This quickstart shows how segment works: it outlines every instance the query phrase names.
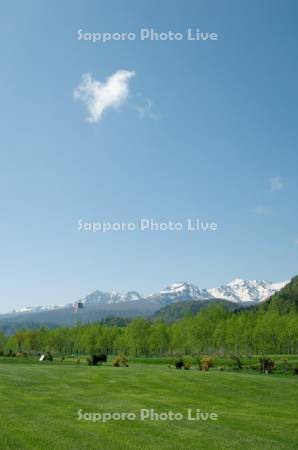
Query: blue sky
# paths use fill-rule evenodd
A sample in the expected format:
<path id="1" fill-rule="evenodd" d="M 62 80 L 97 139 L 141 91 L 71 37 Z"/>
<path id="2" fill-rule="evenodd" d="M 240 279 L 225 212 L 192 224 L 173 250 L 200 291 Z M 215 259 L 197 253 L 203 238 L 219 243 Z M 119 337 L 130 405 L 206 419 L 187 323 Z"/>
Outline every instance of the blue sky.
<path id="1" fill-rule="evenodd" d="M 180 2 L 110 1 L 65 1 L 39 2 L 4 1 L 0 18 L 2 37 L 0 43 L 2 65 L 0 185 L 1 219 L 1 278 L 0 311 L 7 311 L 19 306 L 69 302 L 89 293 L 94 289 L 127 291 L 133 288 L 145 294 L 156 292 L 172 282 L 189 280 L 202 287 L 212 287 L 229 282 L 235 277 L 281 281 L 298 273 L 297 180 L 297 70 L 297 3 L 293 1 L 194 1 Z M 189 217 L 219 223 L 216 233 L 90 233 L 77 231 L 77 221 L 122 222 L 136 221 L 141 217 L 150 217 L 161 221 L 174 220 L 183 222 Z M 135 73 L 127 83 L 128 94 L 118 108 L 106 107 L 97 122 L 87 122 L 88 112 L 81 98 L 74 100 L 74 90 L 80 85 L 83 73 L 91 73 L 92 79 L 103 83 L 120 69 Z M 87 32 L 138 32 L 142 28 L 153 28 L 161 32 L 171 30 L 184 33 L 189 28 L 218 33 L 217 42 L 163 41 L 121 41 L 102 44 L 77 40 L 77 30 L 82 29 Z"/>

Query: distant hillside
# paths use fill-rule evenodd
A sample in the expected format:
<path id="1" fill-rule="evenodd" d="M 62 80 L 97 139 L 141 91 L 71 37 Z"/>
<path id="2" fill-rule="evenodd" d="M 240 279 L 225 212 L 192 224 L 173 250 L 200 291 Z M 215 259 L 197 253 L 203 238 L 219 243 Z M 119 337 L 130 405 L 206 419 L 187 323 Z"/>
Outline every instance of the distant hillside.
<path id="1" fill-rule="evenodd" d="M 188 315 L 195 315 L 203 309 L 205 309 L 215 304 L 220 304 L 224 306 L 227 311 L 243 314 L 247 311 L 251 310 L 260 313 L 265 310 L 265 311 L 275 309 L 281 314 L 285 314 L 293 312 L 298 313 L 298 276 L 296 276 L 284 287 L 278 292 L 273 295 L 267 300 L 261 303 L 244 302 L 241 304 L 233 303 L 229 301 L 221 299 L 186 301 L 177 302 L 166 306 L 154 313 L 153 320 L 162 320 L 168 323 L 172 323 Z"/>
<path id="2" fill-rule="evenodd" d="M 298 312 L 298 276 L 295 276 L 288 284 L 262 304 L 258 305 L 258 309 L 263 309 L 267 310 L 270 309 L 274 309 L 278 310 L 281 314 L 285 314 L 291 312 Z"/>
<path id="3" fill-rule="evenodd" d="M 157 302 L 149 302 L 145 300 L 136 300 L 136 301 L 117 303 L 119 304 L 101 304 L 85 306 L 83 309 L 79 309 L 77 314 L 75 314 L 72 307 L 30 313 L 30 312 L 14 314 L 9 314 L 0 316 L 0 330 L 8 334 L 12 334 L 17 330 L 23 328 L 33 329 L 42 326 L 46 326 L 49 328 L 60 326 L 73 326 L 78 322 L 85 323 L 99 322 L 110 316 L 115 316 L 125 318 L 140 316 L 150 316 L 161 308 L 161 304 Z"/>
<path id="4" fill-rule="evenodd" d="M 188 315 L 194 315 L 203 309 L 208 308 L 217 304 L 223 305 L 227 311 L 233 311 L 241 309 L 242 307 L 241 305 L 233 303 L 232 302 L 220 299 L 214 299 L 210 300 L 183 301 L 168 305 L 162 308 L 153 315 L 153 321 L 162 320 L 168 323 L 172 323 Z"/>

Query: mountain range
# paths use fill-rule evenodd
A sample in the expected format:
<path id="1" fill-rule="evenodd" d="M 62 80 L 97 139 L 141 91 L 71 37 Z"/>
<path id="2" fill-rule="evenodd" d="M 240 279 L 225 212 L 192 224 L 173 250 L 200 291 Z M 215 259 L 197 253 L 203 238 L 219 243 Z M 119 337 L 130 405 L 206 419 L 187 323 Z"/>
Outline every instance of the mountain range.
<path id="1" fill-rule="evenodd" d="M 189 282 L 183 282 L 175 283 L 167 287 L 158 293 L 145 297 L 135 291 L 130 291 L 126 293 L 120 293 L 115 291 L 107 292 L 97 290 L 77 301 L 84 306 L 89 307 L 99 305 L 108 305 L 146 300 L 148 302 L 158 303 L 165 305 L 182 301 L 222 299 L 235 303 L 242 304 L 257 303 L 265 300 L 285 286 L 288 282 L 273 283 L 260 280 L 246 280 L 238 278 L 231 282 L 217 288 L 203 289 Z M 68 303 L 61 306 L 52 305 L 33 307 L 26 307 L 14 310 L 13 314 L 40 312 L 57 310 L 71 307 L 73 303 Z"/>
<path id="2" fill-rule="evenodd" d="M 261 304 L 288 283 L 287 282 L 275 283 L 254 280 L 250 281 L 236 279 L 231 282 L 217 288 L 203 289 L 189 282 L 174 283 L 155 294 L 145 297 L 135 291 L 130 291 L 126 293 L 108 292 L 97 290 L 74 302 L 59 306 L 52 305 L 20 308 L 10 313 L 0 315 L 0 330 L 12 335 L 19 328 L 34 328 L 42 326 L 52 327 L 61 326 L 71 326 L 77 323 L 88 323 L 105 320 L 110 317 L 127 319 L 138 316 L 153 317 L 160 310 L 173 306 L 165 312 L 167 317 L 179 314 L 176 309 L 184 311 L 184 304 L 193 311 L 197 311 L 215 302 L 225 302 L 226 307 L 235 309 Z M 185 304 L 192 301 L 192 306 Z"/>

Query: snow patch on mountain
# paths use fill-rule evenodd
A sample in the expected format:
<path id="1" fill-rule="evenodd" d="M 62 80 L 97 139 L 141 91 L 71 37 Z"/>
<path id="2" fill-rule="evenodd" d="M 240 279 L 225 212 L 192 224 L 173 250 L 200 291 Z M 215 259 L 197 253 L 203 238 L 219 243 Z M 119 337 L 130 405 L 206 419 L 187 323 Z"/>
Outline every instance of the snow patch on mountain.
<path id="1" fill-rule="evenodd" d="M 192 298 L 190 299 L 205 300 L 213 298 L 211 297 L 213 296 L 208 293 L 207 289 L 202 289 L 195 285 L 191 283 L 187 282 L 182 282 L 178 283 L 175 283 L 167 287 L 159 293 L 162 296 L 174 295 L 175 296 L 188 296 Z"/>
<path id="2" fill-rule="evenodd" d="M 140 300 L 143 298 L 138 292 L 134 291 L 130 291 L 126 293 L 120 293 L 116 291 L 109 292 L 105 292 L 97 290 L 80 300 L 81 302 L 87 305 L 102 304 L 112 304 L 124 302 L 128 302 Z"/>
<path id="3" fill-rule="evenodd" d="M 284 282 L 276 283 L 269 282 L 261 280 L 250 280 L 250 281 L 238 278 L 237 278 L 232 281 L 226 285 L 221 286 L 218 288 L 212 288 L 207 290 L 212 296 L 216 298 L 225 299 L 235 303 L 252 302 L 261 302 L 265 300 L 271 296 L 278 291 L 288 283 L 288 281 Z"/>
<path id="4" fill-rule="evenodd" d="M 182 301 L 195 300 L 208 300 L 213 298 L 206 289 L 202 289 L 195 285 L 191 283 L 185 281 L 183 282 L 175 283 L 167 287 L 158 293 L 147 297 L 147 300 L 152 301 L 159 301 L 162 305 L 166 305 Z"/>
<path id="5" fill-rule="evenodd" d="M 55 305 L 47 305 L 43 306 L 29 307 L 24 307 L 16 309 L 11 312 L 16 313 L 23 313 L 36 312 L 51 311 L 59 309 L 64 308 L 67 306 L 65 305 L 59 305 L 61 306 Z"/>

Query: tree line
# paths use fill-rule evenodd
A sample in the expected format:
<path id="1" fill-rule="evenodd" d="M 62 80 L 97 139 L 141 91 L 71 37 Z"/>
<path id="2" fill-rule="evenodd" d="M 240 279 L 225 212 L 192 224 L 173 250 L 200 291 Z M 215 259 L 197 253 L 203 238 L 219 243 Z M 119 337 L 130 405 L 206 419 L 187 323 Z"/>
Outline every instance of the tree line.
<path id="1" fill-rule="evenodd" d="M 98 323 L 88 324 L 78 324 L 74 327 L 62 327 L 51 329 L 44 327 L 31 330 L 18 330 L 11 337 L 0 332 L 0 354 L 5 355 L 20 352 L 25 352 L 34 354 L 49 351 L 58 355 L 72 355 L 91 354 L 98 351 L 110 354 L 123 354 L 137 357 L 141 357 L 206 354 L 269 354 L 293 354 L 298 353 L 298 314 L 291 310 L 281 314 L 273 303 L 269 307 L 235 312 L 227 311 L 223 305 L 218 304 L 200 311 L 197 315 L 187 316 L 171 324 L 166 323 L 160 320 L 155 322 L 144 318 L 134 318 L 125 326 L 102 324 Z"/>

